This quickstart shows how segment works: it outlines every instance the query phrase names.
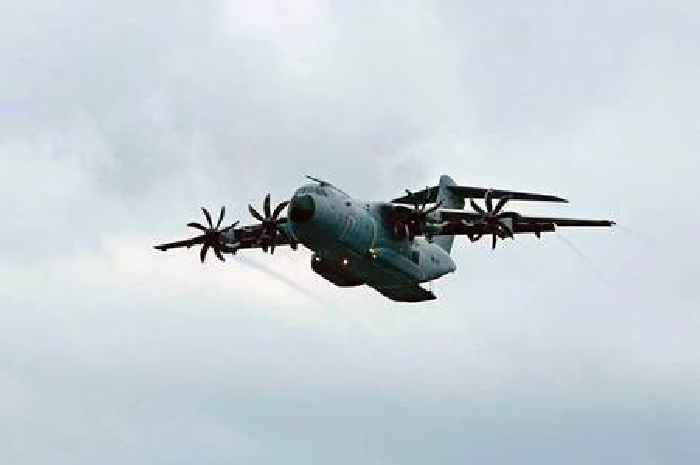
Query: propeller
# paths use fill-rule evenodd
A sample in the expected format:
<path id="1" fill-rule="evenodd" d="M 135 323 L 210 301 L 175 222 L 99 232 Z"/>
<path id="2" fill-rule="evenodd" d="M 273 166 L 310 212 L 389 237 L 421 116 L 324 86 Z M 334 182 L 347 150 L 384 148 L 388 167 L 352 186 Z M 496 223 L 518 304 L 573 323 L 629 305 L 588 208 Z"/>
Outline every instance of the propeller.
<path id="1" fill-rule="evenodd" d="M 409 197 L 413 199 L 413 209 L 397 219 L 394 225 L 394 231 L 397 236 L 402 237 L 407 237 L 411 242 L 418 235 L 422 233 L 426 223 L 430 214 L 438 210 L 442 206 L 442 201 L 438 202 L 432 207 L 428 208 L 430 189 L 426 187 L 420 200 L 418 195 L 413 193 L 409 190 L 405 190 Z"/>
<path id="2" fill-rule="evenodd" d="M 285 201 L 279 204 L 273 211 L 271 207 L 271 196 L 268 192 L 263 203 L 263 215 L 251 205 L 249 205 L 249 211 L 253 217 L 262 223 L 262 228 L 256 242 L 262 246 L 262 251 L 267 252 L 269 248 L 270 254 L 274 254 L 275 247 L 280 233 L 279 226 L 287 222 L 287 218 L 279 218 L 282 211 L 289 205 L 290 201 Z M 296 248 L 294 244 L 292 248 Z"/>
<path id="3" fill-rule="evenodd" d="M 470 199 L 470 204 L 473 210 L 482 216 L 481 220 L 483 224 L 487 226 L 492 236 L 492 249 L 496 248 L 498 238 L 504 239 L 509 237 L 514 239 L 513 224 L 514 220 L 520 216 L 514 212 L 500 212 L 512 197 L 506 196 L 502 197 L 494 208 L 492 196 L 492 191 L 488 190 L 485 195 L 486 211 L 472 199 Z M 480 240 L 483 234 L 468 236 L 473 243 Z"/>
<path id="4" fill-rule="evenodd" d="M 222 235 L 234 228 L 240 223 L 238 221 L 230 226 L 223 229 L 219 229 L 223 221 L 225 214 L 225 207 L 222 207 L 215 227 L 211 216 L 207 208 L 201 207 L 208 226 L 193 222 L 186 225 L 204 233 L 193 240 L 202 240 L 202 248 L 200 252 L 200 261 L 204 263 L 208 252 L 211 247 L 219 261 L 225 261 L 224 257 L 222 252 L 236 251 L 226 246 L 222 239 Z"/>

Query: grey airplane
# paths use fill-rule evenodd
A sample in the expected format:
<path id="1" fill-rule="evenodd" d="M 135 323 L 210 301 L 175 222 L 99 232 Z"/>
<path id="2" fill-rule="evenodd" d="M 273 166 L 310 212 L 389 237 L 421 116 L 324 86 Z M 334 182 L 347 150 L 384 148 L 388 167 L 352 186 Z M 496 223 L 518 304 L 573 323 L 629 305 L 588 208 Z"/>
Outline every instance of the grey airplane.
<path id="1" fill-rule="evenodd" d="M 463 186 L 458 185 L 448 176 L 442 176 L 438 185 L 415 192 L 406 191 L 406 195 L 388 202 L 372 202 L 355 199 L 328 182 L 309 177 L 312 182 L 299 188 L 290 199 L 272 209 L 270 193 L 264 199 L 262 213 L 249 205 L 249 212 L 258 223 L 239 227 L 240 222 L 221 228 L 226 210 L 222 207 L 216 224 L 207 209 L 202 208 L 207 224 L 191 223 L 187 225 L 202 232 L 199 236 L 186 240 L 155 246 L 159 251 L 201 245 L 200 258 L 203 263 L 210 248 L 220 261 L 225 261 L 224 255 L 248 249 L 258 249 L 273 254 L 277 246 L 288 246 L 297 251 L 300 244 L 312 251 L 311 269 L 338 287 L 370 286 L 389 299 L 399 302 L 421 302 L 437 299 L 431 291 L 422 286 L 456 271 L 457 267 L 450 254 L 456 236 L 465 236 L 473 243 L 489 236 L 494 250 L 499 239 L 514 239 L 517 235 L 532 234 L 539 237 L 560 227 L 612 227 L 614 221 L 528 216 L 504 209 L 509 202 L 518 201 L 554 202 L 567 203 L 565 199 L 550 195 Z M 483 200 L 483 207 L 475 200 Z M 286 208 L 288 216 L 281 216 Z M 468 201 L 470 210 L 465 210 Z"/>

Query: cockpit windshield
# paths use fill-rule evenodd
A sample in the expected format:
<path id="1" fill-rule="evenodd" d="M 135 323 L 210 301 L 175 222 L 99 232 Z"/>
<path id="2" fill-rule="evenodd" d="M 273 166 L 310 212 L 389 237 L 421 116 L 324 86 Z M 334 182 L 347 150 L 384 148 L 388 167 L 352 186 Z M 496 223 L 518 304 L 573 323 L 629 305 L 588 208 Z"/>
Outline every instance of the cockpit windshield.
<path id="1" fill-rule="evenodd" d="M 324 196 L 328 195 L 326 191 L 323 186 L 314 184 L 309 184 L 303 186 L 297 190 L 297 194 L 307 194 L 311 193 Z"/>
<path id="2" fill-rule="evenodd" d="M 299 193 L 315 193 L 320 195 L 327 196 L 326 189 L 331 189 L 339 194 L 344 197 L 349 198 L 349 195 L 332 184 L 326 181 L 311 177 L 307 176 L 310 179 L 318 183 L 319 184 L 310 184 L 306 185 L 299 189 Z"/>

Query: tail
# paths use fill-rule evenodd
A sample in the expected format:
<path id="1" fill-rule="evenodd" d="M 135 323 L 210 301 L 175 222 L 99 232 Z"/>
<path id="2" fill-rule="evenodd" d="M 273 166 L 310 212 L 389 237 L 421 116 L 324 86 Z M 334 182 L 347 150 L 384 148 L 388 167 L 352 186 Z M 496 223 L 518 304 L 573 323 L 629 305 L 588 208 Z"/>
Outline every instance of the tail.
<path id="1" fill-rule="evenodd" d="M 463 197 L 455 196 L 447 187 L 457 185 L 453 179 L 447 175 L 443 175 L 440 179 L 439 189 L 437 197 L 437 202 L 441 202 L 441 208 L 458 209 L 463 209 L 465 205 L 465 201 Z M 454 240 L 454 235 L 449 235 L 447 236 L 436 236 L 432 241 L 443 249 L 449 254 L 451 252 Z"/>

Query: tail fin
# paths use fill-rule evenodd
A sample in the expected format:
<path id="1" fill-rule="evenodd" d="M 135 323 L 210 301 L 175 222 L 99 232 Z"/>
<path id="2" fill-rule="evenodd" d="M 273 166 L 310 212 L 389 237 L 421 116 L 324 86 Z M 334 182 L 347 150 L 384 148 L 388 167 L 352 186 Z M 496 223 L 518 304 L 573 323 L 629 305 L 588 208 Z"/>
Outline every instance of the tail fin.
<path id="1" fill-rule="evenodd" d="M 441 208 L 458 209 L 463 209 L 465 205 L 465 201 L 462 197 L 454 195 L 447 187 L 457 185 L 453 179 L 447 175 L 443 175 L 440 179 L 439 189 L 437 198 L 437 202 L 441 202 Z M 436 236 L 433 240 L 434 243 L 444 249 L 448 253 L 450 253 L 454 242 L 454 236 L 450 235 L 448 236 Z"/>

